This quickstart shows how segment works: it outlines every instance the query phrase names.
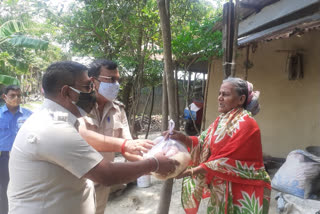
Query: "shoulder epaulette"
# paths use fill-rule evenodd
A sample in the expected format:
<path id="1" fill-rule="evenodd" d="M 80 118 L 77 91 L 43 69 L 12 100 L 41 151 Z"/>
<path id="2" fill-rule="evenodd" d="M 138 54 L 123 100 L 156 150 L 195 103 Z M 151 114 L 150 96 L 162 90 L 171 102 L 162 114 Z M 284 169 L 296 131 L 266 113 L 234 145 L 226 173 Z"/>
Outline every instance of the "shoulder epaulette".
<path id="1" fill-rule="evenodd" d="M 121 102 L 117 100 L 114 100 L 113 103 L 121 107 L 125 108 L 125 105 Z"/>

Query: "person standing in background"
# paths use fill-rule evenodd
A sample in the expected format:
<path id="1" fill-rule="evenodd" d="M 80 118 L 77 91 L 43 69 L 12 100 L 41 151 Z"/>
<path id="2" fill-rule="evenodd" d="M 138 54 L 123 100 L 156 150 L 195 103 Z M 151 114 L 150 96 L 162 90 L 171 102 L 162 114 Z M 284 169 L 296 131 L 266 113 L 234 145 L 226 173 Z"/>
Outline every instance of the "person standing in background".
<path id="1" fill-rule="evenodd" d="M 27 109 L 20 106 L 21 102 L 21 90 L 19 86 L 15 85 L 8 85 L 4 90 L 4 92 L 1 97 L 5 102 L 4 106 L 0 107 L 0 214 L 7 214 L 8 212 L 7 185 L 8 187 L 9 177 L 8 165 L 9 159 L 9 154 L 18 131 L 22 125 L 26 120 L 32 113 L 31 111 Z"/>

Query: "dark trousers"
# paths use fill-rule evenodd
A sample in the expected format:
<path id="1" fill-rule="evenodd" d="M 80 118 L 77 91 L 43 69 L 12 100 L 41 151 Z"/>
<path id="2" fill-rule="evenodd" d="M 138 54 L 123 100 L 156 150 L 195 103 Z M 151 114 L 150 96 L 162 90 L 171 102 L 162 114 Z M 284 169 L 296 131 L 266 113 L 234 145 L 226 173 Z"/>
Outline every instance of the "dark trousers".
<path id="1" fill-rule="evenodd" d="M 5 151 L 2 151 L 0 155 L 0 214 L 7 214 L 8 212 L 8 207 L 7 190 L 9 179 L 9 172 L 8 168 L 9 156 L 9 152 Z"/>

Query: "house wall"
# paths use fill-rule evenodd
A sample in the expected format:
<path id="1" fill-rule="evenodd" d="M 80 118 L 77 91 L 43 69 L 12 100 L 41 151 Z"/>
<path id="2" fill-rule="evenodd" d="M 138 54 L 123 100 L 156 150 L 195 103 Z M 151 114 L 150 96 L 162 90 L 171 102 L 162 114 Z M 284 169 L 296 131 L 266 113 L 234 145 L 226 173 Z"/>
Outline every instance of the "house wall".
<path id="1" fill-rule="evenodd" d="M 248 72 L 248 81 L 252 82 L 255 90 L 261 91 L 259 102 L 260 100 L 261 110 L 259 114 L 255 116 L 261 130 L 263 149 L 263 153 L 278 157 L 285 157 L 291 151 L 297 149 L 303 149 L 308 146 L 313 145 L 320 145 L 320 39 L 320 32 L 315 31 L 303 34 L 301 37 L 294 36 L 289 38 L 260 43 L 253 54 L 251 49 L 249 59 L 253 62 L 253 66 Z M 217 96 L 223 77 L 221 61 L 215 59 L 213 68 L 211 72 L 208 84 L 207 106 L 206 109 L 205 128 L 209 126 L 219 114 L 217 111 Z M 303 58 L 304 78 L 299 80 L 288 80 L 288 73 L 285 72 L 287 52 L 277 52 L 277 50 L 292 50 L 294 49 L 303 49 L 304 53 Z M 246 56 L 246 47 L 238 51 L 237 64 L 237 72 L 236 76 L 243 78 L 245 74 L 244 63 Z"/>

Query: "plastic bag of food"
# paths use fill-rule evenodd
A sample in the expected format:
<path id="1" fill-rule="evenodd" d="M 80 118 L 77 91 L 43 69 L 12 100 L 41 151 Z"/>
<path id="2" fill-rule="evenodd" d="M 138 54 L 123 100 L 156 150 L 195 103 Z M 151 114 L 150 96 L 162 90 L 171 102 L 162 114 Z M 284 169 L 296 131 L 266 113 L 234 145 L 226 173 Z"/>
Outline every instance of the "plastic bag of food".
<path id="1" fill-rule="evenodd" d="M 183 143 L 181 143 L 178 141 L 170 139 L 165 140 L 165 139 L 162 135 L 154 140 L 155 144 L 152 149 L 149 150 L 144 156 L 145 158 L 152 157 L 156 154 L 160 152 L 164 152 L 165 156 L 175 160 L 179 162 L 179 164 L 176 168 L 175 171 L 165 176 L 154 172 L 151 174 L 155 176 L 155 177 L 159 179 L 164 180 L 175 177 L 185 170 L 189 163 L 191 159 L 191 157 L 186 147 Z M 174 128 L 174 122 L 170 119 L 169 126 L 169 130 L 171 133 Z"/>

